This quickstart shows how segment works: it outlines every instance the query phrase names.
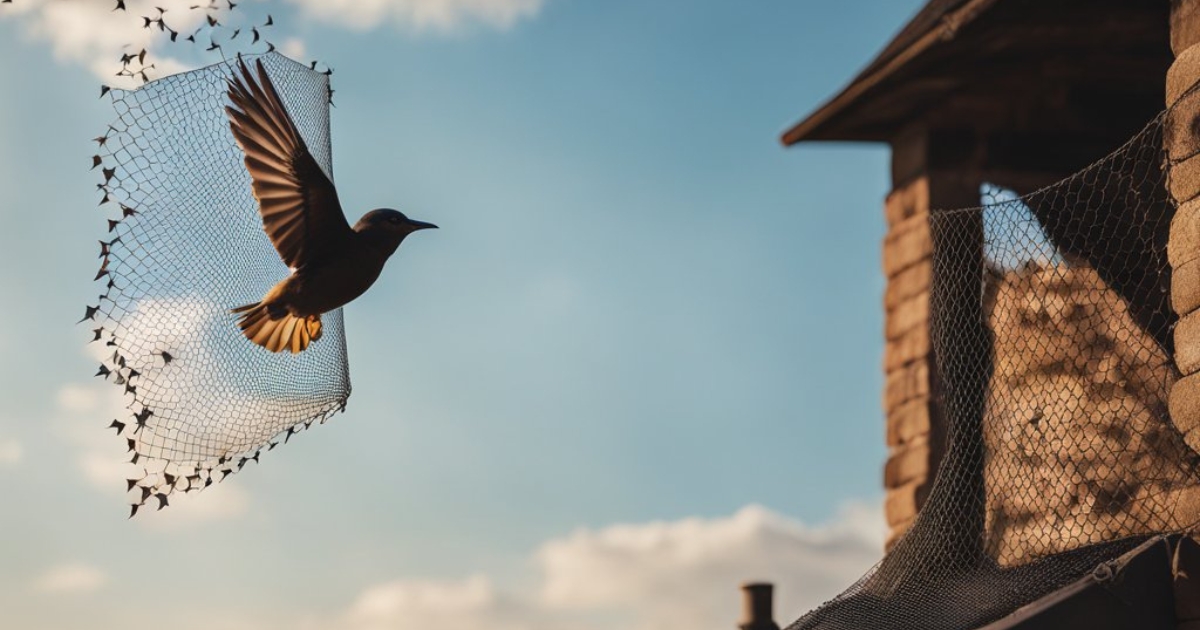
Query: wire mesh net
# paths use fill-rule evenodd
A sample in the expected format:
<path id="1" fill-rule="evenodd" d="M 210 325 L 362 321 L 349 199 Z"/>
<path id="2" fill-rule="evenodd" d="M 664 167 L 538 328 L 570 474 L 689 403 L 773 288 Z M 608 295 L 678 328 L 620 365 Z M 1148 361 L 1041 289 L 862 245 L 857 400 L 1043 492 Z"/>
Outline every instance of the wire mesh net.
<path id="1" fill-rule="evenodd" d="M 932 399 L 946 427 L 944 453 L 928 497 L 912 527 L 873 570 L 837 598 L 795 622 L 789 629 L 977 628 L 1082 577 L 1154 535 L 1187 530 L 1200 518 L 1200 464 L 1192 443 L 1174 426 L 1168 412 L 1168 393 L 1179 375 L 1174 365 L 1167 238 L 1175 207 L 1168 193 L 1163 136 L 1165 113 L 1113 154 L 1060 183 L 1021 197 L 996 187 L 983 187 L 981 208 L 930 212 L 928 225 L 933 245 L 929 321 L 935 379 Z"/>
<path id="2" fill-rule="evenodd" d="M 117 118 L 102 141 L 103 205 L 120 208 L 120 216 L 109 221 L 109 237 L 100 243 L 102 263 L 97 279 L 105 282 L 106 291 L 84 317 L 95 321 L 95 341 L 112 348 L 99 373 L 124 388 L 131 417 L 113 422 L 143 474 L 127 482 L 134 511 L 153 496 L 161 509 L 171 492 L 199 490 L 237 470 L 291 434 L 344 408 L 350 390 L 346 349 L 340 309 L 323 315 L 323 336 L 302 354 L 271 353 L 243 338 L 229 309 L 254 302 L 289 272 L 265 234 L 241 151 L 234 142 L 225 113 L 227 81 L 234 71 L 233 63 L 222 63 L 151 82 L 134 91 L 113 90 L 109 93 Z M 260 56 L 313 156 L 332 181 L 327 76 L 275 53 Z"/>

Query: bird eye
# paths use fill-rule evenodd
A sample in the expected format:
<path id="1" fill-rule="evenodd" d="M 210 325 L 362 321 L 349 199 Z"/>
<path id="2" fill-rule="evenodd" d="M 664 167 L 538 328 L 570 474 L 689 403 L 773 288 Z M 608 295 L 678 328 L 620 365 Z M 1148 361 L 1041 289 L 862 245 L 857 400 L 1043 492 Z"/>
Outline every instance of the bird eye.
<path id="1" fill-rule="evenodd" d="M 400 221 L 399 217 L 394 216 L 391 216 L 387 218 L 390 223 L 400 223 Z"/>

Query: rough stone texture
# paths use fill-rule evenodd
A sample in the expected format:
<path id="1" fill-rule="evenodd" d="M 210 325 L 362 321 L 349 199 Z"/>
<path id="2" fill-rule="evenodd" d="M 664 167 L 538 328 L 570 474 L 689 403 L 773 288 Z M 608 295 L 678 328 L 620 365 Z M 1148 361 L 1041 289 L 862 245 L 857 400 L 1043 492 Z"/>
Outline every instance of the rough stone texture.
<path id="1" fill-rule="evenodd" d="M 1186 263 L 1200 258 L 1200 198 L 1181 204 L 1172 219 L 1168 244 L 1168 260 L 1172 267 L 1178 267 Z"/>
<path id="2" fill-rule="evenodd" d="M 887 197 L 885 203 L 885 217 L 889 226 L 893 226 L 919 213 L 927 211 L 929 204 L 929 191 L 928 178 L 920 177 L 912 182 L 893 191 Z"/>
<path id="3" fill-rule="evenodd" d="M 1172 269 L 1171 289 L 1172 307 L 1177 314 L 1186 314 L 1200 308 L 1200 258 L 1182 264 Z"/>
<path id="4" fill-rule="evenodd" d="M 893 450 L 884 467 L 884 480 L 886 488 L 896 488 L 915 480 L 925 480 L 930 478 L 930 463 L 931 451 L 927 436 L 921 436 L 918 440 Z"/>
<path id="5" fill-rule="evenodd" d="M 928 326 L 930 299 L 929 293 L 925 292 L 911 297 L 897 305 L 894 309 L 890 309 L 886 314 L 885 325 L 885 338 L 889 340 L 898 338 L 905 332 L 919 326 Z"/>
<path id="6" fill-rule="evenodd" d="M 1164 497 L 1200 497 L 1194 477 L 1185 470 L 1195 458 L 1167 416 L 1167 393 L 1178 376 L 1169 357 L 1132 319 L 1125 304 L 1089 267 L 1027 267 L 1005 273 L 987 284 L 985 310 L 989 327 L 994 333 L 994 373 L 990 382 L 984 423 L 986 508 L 985 546 L 1002 566 L 1018 565 L 1048 555 L 1123 536 L 1177 529 L 1185 523 Z"/>
<path id="7" fill-rule="evenodd" d="M 1195 373 L 1200 366 L 1200 286 L 1200 200 L 1195 199 L 1200 158 L 1196 154 L 1200 147 L 1200 90 L 1195 89 L 1200 82 L 1200 45 L 1191 45 L 1180 52 L 1183 42 L 1195 39 L 1200 32 L 1200 3 L 1188 0 L 1176 2 L 1172 10 L 1172 42 L 1178 56 L 1167 74 L 1166 99 L 1168 107 L 1175 107 L 1168 116 L 1164 139 L 1165 147 L 1173 162 L 1169 175 L 1169 188 L 1179 205 L 1171 224 L 1168 246 L 1168 260 L 1172 267 L 1171 292 L 1172 309 L 1181 317 L 1175 330 L 1175 364 L 1184 377 L 1170 387 L 1169 412 L 1173 423 L 1182 432 L 1184 443 L 1194 451 L 1200 450 L 1200 374 Z M 1178 498 L 1179 512 L 1200 512 L 1200 492 Z M 1200 609 L 1194 598 L 1196 589 L 1193 585 L 1177 598 L 1177 605 Z M 1180 627 L 1200 627 L 1195 614 L 1180 609 Z M 1181 517 L 1180 522 L 1196 522 L 1196 515 Z"/>
<path id="8" fill-rule="evenodd" d="M 929 397 L 929 368 L 927 363 L 923 361 L 918 361 L 894 370 L 886 374 L 884 408 L 890 416 L 894 413 L 899 413 L 902 405 L 908 408 L 910 400 L 920 397 Z"/>
<path id="9" fill-rule="evenodd" d="M 920 359 L 926 359 L 930 352 L 929 327 L 922 326 L 911 329 L 895 340 L 888 341 L 885 347 L 884 366 L 885 372 L 889 372 L 910 362 Z"/>
<path id="10" fill-rule="evenodd" d="M 1181 160 L 1200 152 L 1200 134 L 1196 133 L 1200 125 L 1200 91 L 1193 90 L 1185 93 L 1170 110 L 1164 122 L 1164 143 L 1172 160 Z"/>
<path id="11" fill-rule="evenodd" d="M 930 291 L 932 271 L 931 257 L 933 245 L 929 219 L 930 186 L 928 177 L 919 177 L 891 192 L 884 205 L 890 231 L 884 241 L 883 265 L 888 284 L 884 298 L 886 343 L 884 361 L 886 380 L 884 399 L 890 456 L 884 470 L 884 484 L 887 491 L 887 509 L 892 538 L 898 538 L 911 523 L 924 500 L 940 451 L 929 444 L 933 419 L 930 396 Z"/>
<path id="12" fill-rule="evenodd" d="M 884 239 L 883 264 L 885 275 L 890 278 L 902 270 L 922 260 L 929 258 L 932 252 L 932 240 L 927 213 L 920 213 L 903 220 L 894 227 Z"/>
<path id="13" fill-rule="evenodd" d="M 908 444 L 927 437 L 931 430 L 931 401 L 926 397 L 921 397 L 910 401 L 890 412 L 887 417 L 887 443 L 890 448 Z"/>
<path id="14" fill-rule="evenodd" d="M 1171 108 L 1183 95 L 1200 81 L 1200 46 L 1191 46 L 1178 55 L 1175 61 L 1168 70 L 1166 82 L 1166 106 Z"/>
<path id="15" fill-rule="evenodd" d="M 930 258 L 925 258 L 889 277 L 884 299 L 884 307 L 888 310 L 892 309 L 907 299 L 918 294 L 928 291 L 931 285 L 932 273 L 932 262 Z"/>
<path id="16" fill-rule="evenodd" d="M 1172 165 L 1168 179 L 1169 189 L 1171 194 L 1177 202 L 1182 203 L 1193 199 L 1200 195 L 1200 154 Z"/>
<path id="17" fill-rule="evenodd" d="M 1191 47 L 1200 41 L 1200 3 L 1195 0 L 1171 0 L 1170 30 L 1171 50 L 1179 58 Z"/>
<path id="18" fill-rule="evenodd" d="M 1181 374 L 1193 374 L 1200 370 L 1200 311 L 1194 311 L 1180 318 L 1174 331 L 1176 350 L 1175 362 Z"/>
<path id="19" fill-rule="evenodd" d="M 1192 449 L 1200 451 L 1200 374 L 1193 374 L 1177 381 L 1171 389 L 1169 401 L 1170 414 L 1173 422 L 1180 431 L 1184 433 L 1184 440 Z"/>

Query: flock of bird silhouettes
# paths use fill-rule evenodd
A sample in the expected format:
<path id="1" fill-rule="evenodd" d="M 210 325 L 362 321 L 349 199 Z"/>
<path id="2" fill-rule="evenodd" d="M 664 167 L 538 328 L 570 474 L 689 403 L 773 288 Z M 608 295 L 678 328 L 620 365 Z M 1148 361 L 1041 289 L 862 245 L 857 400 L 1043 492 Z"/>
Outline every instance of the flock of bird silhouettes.
<path id="1" fill-rule="evenodd" d="M 261 58 L 248 65 L 239 52 L 227 80 L 224 109 L 233 143 L 240 149 L 263 230 L 289 273 L 254 303 L 230 306 L 230 327 L 236 326 L 247 341 L 272 353 L 302 353 L 322 337 L 322 316 L 358 298 L 377 281 L 387 261 L 410 234 L 438 226 L 407 217 L 402 211 L 384 208 L 369 211 L 351 226 L 343 211 L 336 187 L 309 150 Z M 194 5 L 190 9 L 206 11 L 198 30 L 184 37 L 166 22 L 167 9 L 154 7 L 155 14 L 142 17 L 142 28 L 158 30 L 175 43 L 181 39 L 195 44 L 207 28 L 208 51 L 221 50 L 221 43 L 265 44 L 268 54 L 276 49 L 261 32 L 275 23 L 272 17 L 248 29 L 231 29 L 218 19 L 224 9 L 233 10 L 238 4 L 229 0 L 211 0 L 205 5 Z M 119 349 L 96 375 L 115 379 L 142 407 L 134 416 L 135 427 L 114 419 L 111 426 L 126 438 L 135 465 L 144 454 L 136 435 L 150 423 L 154 412 L 138 397 L 133 379 L 142 375 L 126 363 Z M 150 496 L 158 497 L 160 510 L 180 479 L 171 473 L 159 478 L 128 479 L 128 489 L 141 488 L 141 498 L 132 504 L 131 517 Z M 121 54 L 118 76 L 150 82 L 147 49 Z M 237 458 L 224 454 L 208 472 L 231 473 L 276 444 L 272 441 Z M 100 205 L 113 201 L 108 187 L 118 172 L 97 153 L 91 167 L 102 168 L 104 197 Z M 217 478 L 200 476 L 206 464 L 192 462 L 195 469 L 182 490 L 186 492 L 210 485 Z M 101 241 L 101 265 L 96 281 L 110 274 L 109 256 L 119 236 L 108 242 Z M 94 320 L 100 315 L 112 316 L 102 308 L 107 292 L 98 306 L 87 306 L 83 321 Z M 109 232 L 138 211 L 121 203 L 122 218 L 109 220 Z M 166 366 L 176 358 L 165 351 L 156 351 Z M 125 0 L 117 0 L 113 11 L 127 11 Z M 102 149 L 109 139 L 108 133 L 94 139 Z M 101 341 L 106 329 L 97 327 L 93 341 Z M 290 438 L 299 424 L 286 428 Z M 101 86 L 101 97 L 111 90 Z M 316 72 L 316 61 L 308 66 Z M 115 287 L 110 276 L 108 289 Z"/>
<path id="2" fill-rule="evenodd" d="M 321 315 L 341 307 L 364 293 L 378 278 L 386 262 L 410 233 L 438 226 L 409 218 L 397 210 L 382 208 L 365 213 L 352 227 L 345 217 L 333 183 L 313 158 L 260 59 L 253 72 L 238 55 L 236 71 L 228 81 L 226 112 L 233 137 L 243 154 L 265 233 L 290 272 L 257 302 L 231 309 L 238 317 L 237 325 L 248 340 L 272 352 L 300 353 L 321 337 Z M 146 48 L 137 52 L 122 54 L 119 76 L 138 77 L 147 82 Z M 176 42 L 179 33 L 166 24 L 164 8 L 156 7 L 157 15 L 143 17 L 143 28 L 158 28 Z M 211 29 L 222 25 L 212 12 L 218 9 L 218 0 L 212 0 L 206 5 L 192 5 L 191 10 L 207 9 L 206 24 Z M 253 45 L 262 38 L 257 26 L 250 29 Z M 117 0 L 114 10 L 126 10 L 125 0 Z M 273 26 L 274 20 L 269 14 L 261 27 Z M 204 25 L 185 39 L 194 42 Z M 227 0 L 223 3 L 232 11 L 238 4 Z M 236 28 L 228 40 L 236 39 L 242 31 Z M 214 39 L 207 51 L 221 48 Z M 106 183 L 113 175 L 105 168 Z M 102 85 L 101 96 L 111 89 Z M 96 312 L 90 307 L 86 320 Z M 275 47 L 266 41 L 270 53 Z"/>

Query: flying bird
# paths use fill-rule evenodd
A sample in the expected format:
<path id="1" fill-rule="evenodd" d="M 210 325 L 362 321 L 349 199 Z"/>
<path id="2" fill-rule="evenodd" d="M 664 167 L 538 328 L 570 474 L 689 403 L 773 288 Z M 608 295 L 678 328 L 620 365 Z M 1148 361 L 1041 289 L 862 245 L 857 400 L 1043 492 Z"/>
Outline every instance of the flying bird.
<path id="1" fill-rule="evenodd" d="M 228 97 L 233 105 L 225 108 L 234 138 L 243 151 L 266 234 L 292 274 L 271 288 L 260 301 L 231 310 L 240 316 L 237 324 L 248 339 L 272 352 L 301 352 L 321 336 L 321 314 L 341 307 L 364 293 L 378 278 L 386 262 L 410 233 L 438 226 L 411 219 L 394 209 L 375 209 L 365 214 L 352 228 L 346 220 L 335 187 L 308 150 L 261 61 L 256 61 L 257 79 L 240 57 L 237 71 L 228 82 Z"/>

